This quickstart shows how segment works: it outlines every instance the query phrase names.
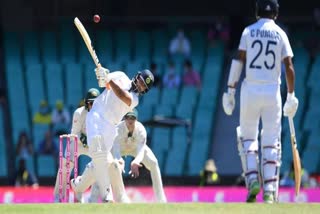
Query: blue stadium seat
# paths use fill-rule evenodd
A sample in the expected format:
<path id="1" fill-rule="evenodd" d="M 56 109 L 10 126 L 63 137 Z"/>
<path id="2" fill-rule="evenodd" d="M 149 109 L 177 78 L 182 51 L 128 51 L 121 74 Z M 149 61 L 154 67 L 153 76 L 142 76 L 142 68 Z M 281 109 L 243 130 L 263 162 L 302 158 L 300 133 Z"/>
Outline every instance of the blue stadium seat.
<path id="1" fill-rule="evenodd" d="M 42 52 L 42 61 L 45 63 L 57 63 L 58 61 L 58 54 L 57 47 L 58 45 L 56 36 L 55 32 L 51 32 L 45 31 L 41 33 L 40 34 L 40 48 L 42 49 L 41 54 Z"/>
<path id="2" fill-rule="evenodd" d="M 153 48 L 152 61 L 154 61 L 158 63 L 163 63 L 167 62 L 167 56 L 169 44 L 169 39 L 166 30 L 162 29 L 152 30 L 152 46 Z"/>
<path id="3" fill-rule="evenodd" d="M 197 100 L 198 92 L 197 88 L 190 86 L 184 86 L 183 88 L 182 86 L 181 94 L 179 102 L 179 104 L 184 105 L 195 105 Z"/>
<path id="4" fill-rule="evenodd" d="M 37 164 L 38 176 L 41 177 L 52 177 L 56 176 L 56 170 L 57 172 L 56 166 L 56 162 L 52 156 L 50 155 L 39 155 L 37 159 Z"/>
<path id="5" fill-rule="evenodd" d="M 66 102 L 65 102 L 69 107 L 71 106 L 75 107 L 79 105 L 80 100 L 84 98 L 83 86 L 82 81 L 83 83 L 83 68 L 81 64 L 66 64 L 65 70 L 65 74 Z M 91 73 L 95 78 L 95 74 L 94 71 L 91 71 Z"/>
<path id="6" fill-rule="evenodd" d="M 143 96 L 142 104 L 145 105 L 149 106 L 153 105 L 157 105 L 160 101 L 160 93 L 161 93 L 160 89 L 155 87 L 156 88 L 152 88 L 152 90 L 150 90 L 146 96 Z"/>
<path id="7" fill-rule="evenodd" d="M 46 64 L 45 67 L 46 88 L 48 96 L 48 102 L 50 106 L 54 106 L 57 100 L 64 100 L 64 85 L 63 80 L 64 82 L 64 76 L 62 72 L 62 68 L 61 64 L 55 64 L 49 63 L 51 64 Z"/>
<path id="8" fill-rule="evenodd" d="M 164 174 L 168 176 L 180 176 L 184 174 L 184 164 L 186 157 L 186 153 L 188 145 L 187 142 L 187 136 L 186 129 L 183 127 L 178 127 L 173 130 L 173 134 L 172 147 L 168 152 Z"/>
<path id="9" fill-rule="evenodd" d="M 24 61 L 26 64 L 33 63 L 40 63 L 40 50 L 38 40 L 39 42 L 38 34 L 34 32 L 25 32 L 23 36 L 23 51 Z"/>
<path id="10" fill-rule="evenodd" d="M 3 123 L 4 119 L 3 114 L 3 110 L 0 106 L 0 177 L 7 177 L 7 161 L 6 148 L 6 144 L 4 134 L 4 128 Z"/>
<path id="11" fill-rule="evenodd" d="M 178 101 L 179 89 L 177 88 L 164 88 L 162 89 L 162 93 L 161 102 L 160 100 L 161 105 L 168 105 L 172 106 L 177 105 L 175 104 L 179 102 Z"/>
<path id="12" fill-rule="evenodd" d="M 96 52 L 102 65 L 104 66 L 106 65 L 107 66 L 110 61 L 111 63 L 114 59 L 114 55 L 113 52 L 114 44 L 112 36 L 112 33 L 109 31 L 100 30 L 97 32 L 96 39 L 97 37 L 96 44 L 97 49 Z"/>
<path id="13" fill-rule="evenodd" d="M 125 72 L 129 78 L 130 79 L 131 79 L 136 75 L 138 71 L 141 71 L 142 67 L 142 62 L 140 61 L 130 61 L 129 63 L 128 61 Z"/>
<path id="14" fill-rule="evenodd" d="M 193 118 L 194 106 L 191 104 L 186 105 L 181 103 L 182 104 L 179 104 L 176 108 L 175 116 L 179 118 L 187 119 L 192 120 Z"/>
<path id="15" fill-rule="evenodd" d="M 0 177 L 7 177 L 8 172 L 7 171 L 8 167 L 7 166 L 7 157 L 6 153 L 5 144 L 0 144 Z M 4 140 L 3 137 L 0 136 L 0 141 Z"/>
<path id="16" fill-rule="evenodd" d="M 76 51 L 76 43 L 77 45 L 76 38 L 78 37 L 75 37 L 73 32 L 71 29 L 73 28 L 68 28 L 70 29 L 63 29 L 59 34 L 59 48 L 60 62 L 63 63 L 75 63 L 77 54 Z"/>
<path id="17" fill-rule="evenodd" d="M 203 167 L 205 162 L 208 157 L 209 145 L 209 138 L 208 133 L 207 135 L 197 136 L 193 136 L 188 161 L 188 175 L 196 176 L 199 175 L 200 171 Z"/>
<path id="18" fill-rule="evenodd" d="M 6 66 L 11 64 L 16 65 L 20 65 L 22 61 L 21 56 L 22 56 L 22 52 L 20 47 L 19 44 L 20 37 L 19 39 L 18 33 L 14 32 L 5 32 L 3 37 L 4 53 L 4 58 Z"/>
<path id="19" fill-rule="evenodd" d="M 131 34 L 129 31 L 123 30 L 118 30 L 115 32 L 115 36 L 116 54 L 116 61 L 122 62 L 123 63 L 128 61 L 131 60 L 132 43 L 131 38 Z"/>
<path id="20" fill-rule="evenodd" d="M 138 120 L 142 122 L 145 121 L 149 120 L 153 118 L 153 106 L 151 105 L 141 104 L 143 105 L 138 105 L 137 109 L 138 111 Z"/>
<path id="21" fill-rule="evenodd" d="M 151 52 L 151 36 L 149 32 L 143 31 L 136 31 L 134 32 L 135 44 L 134 55 L 134 59 L 143 58 L 149 61 L 150 60 Z"/>
<path id="22" fill-rule="evenodd" d="M 37 150 L 38 149 L 41 142 L 45 137 L 45 134 L 49 129 L 50 128 L 49 125 L 41 124 L 33 124 L 32 134 L 33 138 L 34 146 Z"/>
<path id="23" fill-rule="evenodd" d="M 159 106 L 155 106 L 155 116 L 159 116 L 170 117 L 174 115 L 173 113 L 175 112 L 173 110 L 175 109 L 171 106 L 165 105 L 157 105 Z"/>
<path id="24" fill-rule="evenodd" d="M 98 84 L 95 73 L 94 72 L 94 68 L 93 66 L 89 64 L 90 65 L 84 65 L 84 86 L 85 92 L 91 88 L 95 87 L 96 89 L 98 86 Z"/>
<path id="25" fill-rule="evenodd" d="M 164 158 L 166 153 L 169 148 L 170 142 L 170 129 L 164 128 L 154 128 L 152 136 L 151 148 L 158 160 L 159 166 L 161 170 L 162 171 L 163 171 L 165 158 L 164 160 Z"/>
<path id="26" fill-rule="evenodd" d="M 43 68 L 41 64 L 28 64 L 26 68 L 26 79 L 28 95 L 29 99 L 29 103 L 31 107 L 31 109 L 37 109 L 41 101 L 45 99 L 44 79 L 42 70 Z"/>

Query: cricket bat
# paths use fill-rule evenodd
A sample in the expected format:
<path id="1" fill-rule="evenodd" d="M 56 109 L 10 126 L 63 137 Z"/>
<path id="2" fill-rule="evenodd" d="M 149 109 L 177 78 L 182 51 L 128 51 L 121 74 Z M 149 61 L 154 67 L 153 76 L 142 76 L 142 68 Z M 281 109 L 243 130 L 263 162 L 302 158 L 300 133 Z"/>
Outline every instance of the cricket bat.
<path id="1" fill-rule="evenodd" d="M 294 118 L 288 117 L 289 124 L 291 137 L 292 154 L 294 167 L 295 186 L 295 193 L 297 197 L 299 195 L 301 180 L 301 163 L 298 148 L 297 150 L 297 145 L 295 131 L 293 119 Z"/>
<path id="2" fill-rule="evenodd" d="M 99 60 L 95 52 L 95 50 L 93 46 L 90 38 L 85 28 L 81 22 L 77 17 L 75 17 L 74 22 L 74 23 L 81 35 L 85 43 L 92 58 L 94 62 L 97 67 L 101 67 L 100 61 Z"/>

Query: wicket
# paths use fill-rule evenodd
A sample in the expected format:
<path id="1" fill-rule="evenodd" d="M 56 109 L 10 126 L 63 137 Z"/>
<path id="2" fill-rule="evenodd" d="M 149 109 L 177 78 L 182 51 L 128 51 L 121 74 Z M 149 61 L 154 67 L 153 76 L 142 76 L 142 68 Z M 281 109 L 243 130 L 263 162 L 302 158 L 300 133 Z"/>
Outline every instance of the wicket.
<path id="1" fill-rule="evenodd" d="M 71 172 L 70 167 L 70 159 L 71 155 L 70 148 L 71 150 L 70 145 L 73 139 L 74 145 L 74 156 L 73 160 L 74 164 L 74 178 L 76 178 L 78 174 L 78 139 L 77 135 L 71 134 L 65 134 L 59 136 L 59 171 L 58 169 L 59 177 L 59 201 L 62 202 L 69 202 L 70 186 L 70 176 Z M 65 196 L 63 193 L 63 183 L 62 185 L 63 179 L 63 153 L 64 149 L 63 144 L 65 138 L 66 140 L 66 185 Z M 76 202 L 76 198 L 74 195 L 74 202 Z"/>

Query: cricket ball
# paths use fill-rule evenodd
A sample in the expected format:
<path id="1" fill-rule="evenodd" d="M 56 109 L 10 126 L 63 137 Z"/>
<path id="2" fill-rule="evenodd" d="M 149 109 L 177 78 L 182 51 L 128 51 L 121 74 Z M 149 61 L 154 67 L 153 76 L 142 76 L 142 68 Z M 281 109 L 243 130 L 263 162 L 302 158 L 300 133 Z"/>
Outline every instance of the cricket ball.
<path id="1" fill-rule="evenodd" d="M 94 15 L 93 20 L 95 23 L 99 23 L 100 21 L 100 16 L 98 15 Z"/>

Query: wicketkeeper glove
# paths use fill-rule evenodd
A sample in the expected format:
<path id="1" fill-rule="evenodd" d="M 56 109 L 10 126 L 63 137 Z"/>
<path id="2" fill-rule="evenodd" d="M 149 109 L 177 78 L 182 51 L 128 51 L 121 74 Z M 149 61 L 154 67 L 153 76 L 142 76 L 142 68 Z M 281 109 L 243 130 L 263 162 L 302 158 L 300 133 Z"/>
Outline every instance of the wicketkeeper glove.
<path id="1" fill-rule="evenodd" d="M 283 110 L 284 116 L 291 117 L 292 119 L 295 115 L 298 107 L 299 102 L 297 98 L 295 96 L 294 91 L 293 93 L 289 93 L 288 92 L 287 97 Z"/>
<path id="2" fill-rule="evenodd" d="M 108 75 L 110 72 L 109 70 L 103 67 L 97 67 L 96 69 L 95 67 L 96 79 L 97 77 L 99 87 L 106 87 L 106 84 L 110 81 L 108 77 Z"/>
<path id="3" fill-rule="evenodd" d="M 235 103 L 235 95 L 236 89 L 234 88 L 230 88 L 229 86 L 227 93 L 226 91 L 223 95 L 223 100 L 222 105 L 223 103 L 223 108 L 226 114 L 228 115 L 232 115 L 233 109 L 234 111 Z"/>
<path id="4" fill-rule="evenodd" d="M 81 133 L 80 137 L 80 141 L 81 141 L 84 148 L 87 148 L 88 147 L 87 142 L 87 136 L 85 134 Z"/>

